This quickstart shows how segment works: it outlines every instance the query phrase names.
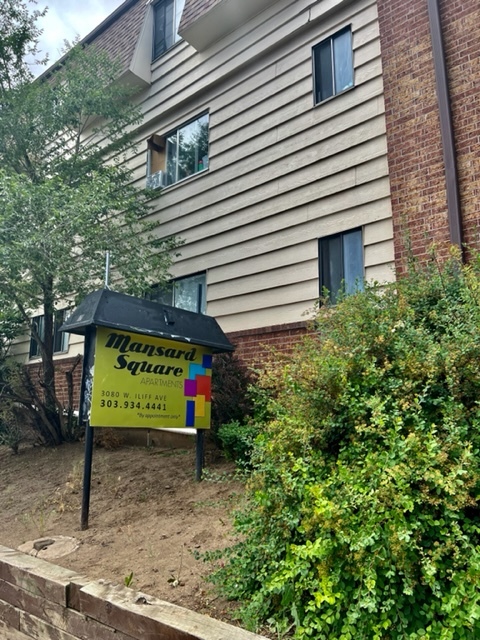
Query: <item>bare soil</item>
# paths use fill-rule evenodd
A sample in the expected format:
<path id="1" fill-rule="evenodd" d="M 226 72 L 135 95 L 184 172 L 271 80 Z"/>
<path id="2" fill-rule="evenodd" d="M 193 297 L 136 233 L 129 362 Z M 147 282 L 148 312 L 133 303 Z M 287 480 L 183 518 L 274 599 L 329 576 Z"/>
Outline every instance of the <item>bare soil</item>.
<path id="1" fill-rule="evenodd" d="M 205 579 L 210 569 L 206 563 L 195 558 L 195 553 L 226 547 L 233 541 L 231 512 L 242 497 L 244 485 L 235 477 L 234 468 L 215 451 L 207 451 L 204 478 L 201 483 L 195 482 L 195 455 L 193 450 L 182 450 L 125 446 L 111 450 L 100 448 L 94 449 L 89 525 L 89 530 L 80 531 L 80 515 L 84 452 L 83 443 L 75 443 L 52 449 L 30 447 L 21 449 L 19 455 L 13 455 L 6 447 L 0 447 L 0 544 L 15 549 L 27 541 L 50 536 L 72 536 L 80 542 L 79 548 L 72 553 L 51 561 L 94 579 L 103 578 L 122 585 L 133 571 L 131 587 L 168 601 L 229 622 L 234 622 L 234 606 L 216 595 Z"/>

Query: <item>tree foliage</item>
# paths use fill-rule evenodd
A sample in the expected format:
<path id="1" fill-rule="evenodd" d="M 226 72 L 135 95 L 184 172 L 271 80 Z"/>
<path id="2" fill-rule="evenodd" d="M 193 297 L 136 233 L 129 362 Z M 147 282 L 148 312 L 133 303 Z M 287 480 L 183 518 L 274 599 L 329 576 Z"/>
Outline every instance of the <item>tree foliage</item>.
<path id="1" fill-rule="evenodd" d="M 24 3 L 0 0 L 0 12 L 3 28 L 0 38 L 0 287 L 11 314 L 21 317 L 26 328 L 32 331 L 40 347 L 42 370 L 40 382 L 43 398 L 42 416 L 44 440 L 57 445 L 65 436 L 61 421 L 62 409 L 56 394 L 53 361 L 53 327 L 55 310 L 74 304 L 88 292 L 103 284 L 106 250 L 111 252 L 117 290 L 139 295 L 151 284 L 165 281 L 177 242 L 173 238 L 156 238 L 154 226 L 148 222 L 150 192 L 134 187 L 128 160 L 136 152 L 132 137 L 142 117 L 132 98 L 132 88 L 119 81 L 120 67 L 104 53 L 92 47 L 75 46 L 54 70 L 33 81 L 25 61 L 26 54 L 35 50 L 39 32 L 35 24 L 40 12 L 29 13 Z M 44 333 L 40 336 L 31 320 L 33 313 L 44 314 Z"/>
<path id="2" fill-rule="evenodd" d="M 243 541 L 227 552 L 227 564 L 213 577 L 229 596 L 243 601 L 244 623 L 254 626 L 267 623 L 296 638 L 351 640 L 473 639 L 480 637 L 480 354 L 480 263 L 478 259 L 465 268 L 455 258 L 441 269 L 435 263 L 416 271 L 379 293 L 373 288 L 344 299 L 334 308 L 322 307 L 317 314 L 314 331 L 300 346 L 288 365 L 268 375 L 267 388 L 276 387 L 269 406 L 275 418 L 257 440 L 247 505 L 237 516 L 237 526 Z"/>
<path id="3" fill-rule="evenodd" d="M 42 11 L 35 10 L 31 13 L 25 3 L 14 0 L 0 0 L 0 91 L 4 95 L 14 87 L 33 78 L 25 61 L 27 56 L 35 58 L 38 53 L 38 38 L 41 33 L 40 29 L 36 26 L 36 21 L 46 13 L 46 8 Z M 36 4 L 36 0 L 30 0 L 30 4 Z"/>

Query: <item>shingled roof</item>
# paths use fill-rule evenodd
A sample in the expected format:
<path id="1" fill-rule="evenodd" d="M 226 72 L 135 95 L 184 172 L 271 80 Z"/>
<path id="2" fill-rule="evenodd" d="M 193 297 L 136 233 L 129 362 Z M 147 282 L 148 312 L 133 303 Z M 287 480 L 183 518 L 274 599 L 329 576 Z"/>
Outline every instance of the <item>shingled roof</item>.
<path id="1" fill-rule="evenodd" d="M 148 4 L 143 0 L 126 0 L 120 7 L 109 16 L 81 42 L 93 44 L 101 50 L 105 51 L 114 59 L 120 61 L 122 72 L 129 68 L 146 14 Z"/>
<path id="2" fill-rule="evenodd" d="M 101 50 L 105 51 L 114 59 L 119 61 L 121 65 L 121 73 L 127 71 L 130 67 L 148 7 L 148 3 L 144 0 L 126 0 L 120 6 L 82 40 L 80 44 L 94 44 Z M 51 75 L 63 62 L 69 54 L 65 54 L 43 73 L 40 78 Z"/>
<path id="3" fill-rule="evenodd" d="M 179 27 L 179 32 L 189 28 L 196 20 L 206 14 L 211 9 L 222 2 L 222 0 L 186 0 L 185 3 L 184 9 Z"/>

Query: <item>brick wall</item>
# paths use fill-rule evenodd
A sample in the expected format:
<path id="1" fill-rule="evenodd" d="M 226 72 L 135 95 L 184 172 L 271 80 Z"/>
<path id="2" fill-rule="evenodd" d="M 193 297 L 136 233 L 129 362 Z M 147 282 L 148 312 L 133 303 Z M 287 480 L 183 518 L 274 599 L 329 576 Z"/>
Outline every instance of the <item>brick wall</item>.
<path id="1" fill-rule="evenodd" d="M 432 241 L 437 244 L 440 255 L 445 255 L 449 241 L 445 178 L 435 77 L 428 13 L 427 0 L 378 0 L 386 112 L 387 138 L 395 240 L 395 255 L 397 270 L 402 271 L 411 245 L 412 254 L 424 260 Z M 478 151 L 480 136 L 480 108 L 478 86 L 480 79 L 480 40 L 477 35 L 480 12 L 478 0 L 442 0 L 441 6 L 455 133 L 460 179 L 461 204 L 464 221 L 464 238 L 469 243 L 479 248 L 478 225 L 480 218 L 480 177 Z"/>
<path id="2" fill-rule="evenodd" d="M 480 15 L 480 3 L 476 0 L 441 0 L 442 21 L 451 95 L 460 188 L 460 192 L 463 222 L 464 240 L 466 244 L 472 247 L 480 248 L 480 41 L 479 33 Z"/>
<path id="3" fill-rule="evenodd" d="M 31 556 L 0 546 L 0 638 L 8 640 L 31 640 L 35 639 L 64 640 L 143 640 L 147 638 L 169 640 L 260 640 L 261 636 L 247 632 L 227 624 L 120 586 L 114 586 L 103 581 L 91 581 L 68 570 Z"/>
<path id="4" fill-rule="evenodd" d="M 290 353 L 295 345 L 307 332 L 307 322 L 293 323 L 260 328 L 229 333 L 227 337 L 236 347 L 236 355 L 249 366 L 257 367 L 267 360 L 271 358 L 271 349 L 274 348 L 281 353 L 286 354 Z"/>
<path id="5" fill-rule="evenodd" d="M 77 357 L 61 359 L 55 361 L 55 380 L 57 396 L 59 400 L 66 409 L 69 405 L 68 396 L 68 376 L 72 376 L 73 388 L 74 392 L 73 397 L 73 409 L 78 410 L 79 405 L 82 368 L 82 357 Z M 39 387 L 41 363 L 25 365 L 28 369 L 32 381 Z"/>
<path id="6" fill-rule="evenodd" d="M 396 268 L 401 272 L 408 254 L 409 242 L 414 256 L 424 258 L 433 239 L 442 247 L 449 242 L 445 179 L 435 81 L 435 75 L 426 0 L 378 0 L 385 99 L 388 153 L 394 229 Z"/>

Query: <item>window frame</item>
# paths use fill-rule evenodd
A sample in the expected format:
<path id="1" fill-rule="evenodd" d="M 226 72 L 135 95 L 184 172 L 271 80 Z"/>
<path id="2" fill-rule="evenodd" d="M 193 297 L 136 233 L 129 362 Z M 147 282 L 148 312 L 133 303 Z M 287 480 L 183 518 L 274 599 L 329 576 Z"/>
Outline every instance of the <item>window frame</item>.
<path id="1" fill-rule="evenodd" d="M 178 28 L 184 8 L 185 0 L 157 0 L 152 7 L 153 16 L 152 20 L 153 24 L 152 53 L 152 62 L 154 62 L 172 48 L 178 42 L 182 40 L 181 36 L 178 33 Z M 157 41 L 157 31 L 159 27 L 159 20 L 158 15 L 162 7 L 164 8 L 164 16 L 168 10 L 170 4 L 172 8 L 172 16 L 171 25 L 169 28 L 170 32 L 168 34 L 165 22 L 167 17 L 164 18 L 164 34 L 161 46 Z"/>
<path id="2" fill-rule="evenodd" d="M 328 290 L 330 302 L 335 304 L 340 294 L 350 295 L 355 292 L 363 290 L 365 279 L 365 256 L 364 233 L 363 227 L 358 227 L 319 238 L 318 243 L 319 292 L 320 298 L 324 298 L 325 290 Z M 358 235 L 360 245 L 356 248 L 361 252 L 361 273 L 359 273 L 353 282 L 345 280 L 346 271 L 345 256 L 345 240 L 348 236 L 352 236 Z M 340 271 L 340 277 L 335 279 L 341 284 L 336 290 L 332 290 L 332 282 L 331 245 L 335 240 L 340 240 L 340 253 L 339 257 L 341 262 L 340 267 L 336 265 L 337 272 Z M 328 261 L 328 268 L 325 267 Z"/>
<path id="3" fill-rule="evenodd" d="M 210 147 L 209 136 L 209 112 L 205 111 L 194 117 L 184 122 L 175 128 L 162 135 L 156 133 L 150 136 L 147 140 L 147 152 L 146 169 L 147 187 L 154 188 L 160 187 L 164 188 L 173 186 L 200 174 L 208 171 L 210 163 L 209 151 Z M 198 122 L 201 127 L 203 118 L 206 118 L 207 135 L 206 152 L 202 156 L 195 160 L 196 170 L 189 174 L 179 178 L 179 168 L 180 164 L 178 151 L 179 147 L 179 137 L 182 131 L 191 125 Z M 176 135 L 176 141 L 173 146 L 176 146 L 177 154 L 175 161 L 175 178 L 169 182 L 170 171 L 169 170 L 169 143 L 169 139 Z M 155 186 L 150 186 L 151 178 L 159 173 L 163 174 Z M 202 167 L 198 168 L 201 163 Z"/>
<path id="4" fill-rule="evenodd" d="M 55 311 L 54 315 L 53 330 L 53 351 L 54 355 L 67 353 L 69 349 L 69 332 L 59 332 L 58 330 L 64 323 L 68 317 L 70 310 L 66 308 Z M 31 332 L 30 336 L 29 359 L 37 358 L 41 357 L 41 348 Z M 44 335 L 44 314 L 40 314 L 32 318 L 32 323 L 39 323 L 40 327 L 37 331 L 42 339 Z M 61 348 L 56 349 L 57 346 Z"/>
<path id="5" fill-rule="evenodd" d="M 318 43 L 312 47 L 312 66 L 314 106 L 322 104 L 354 88 L 355 86 L 355 74 L 353 48 L 353 36 L 352 25 L 349 24 Z M 338 90 L 336 86 L 336 70 L 339 66 L 335 56 L 334 42 L 340 39 L 345 33 L 349 33 L 349 57 L 347 62 L 349 66 L 349 70 L 351 81 L 345 88 Z M 331 82 L 331 93 L 325 97 L 321 98 L 322 82 L 319 55 L 318 53 L 326 44 L 330 45 L 331 64 L 330 71 L 331 78 L 327 78 L 327 82 Z"/>
<path id="6" fill-rule="evenodd" d="M 158 285 L 154 285 L 145 296 L 147 299 L 191 312 L 192 310 L 177 304 L 177 297 L 175 294 L 177 283 L 186 282 L 195 278 L 203 277 L 203 282 L 199 285 L 200 287 L 197 291 L 197 300 L 196 309 L 196 313 L 206 314 L 207 300 L 207 271 L 201 271 L 181 277 L 171 279 L 167 284 L 167 287 L 162 288 Z"/>

